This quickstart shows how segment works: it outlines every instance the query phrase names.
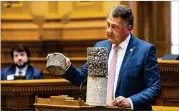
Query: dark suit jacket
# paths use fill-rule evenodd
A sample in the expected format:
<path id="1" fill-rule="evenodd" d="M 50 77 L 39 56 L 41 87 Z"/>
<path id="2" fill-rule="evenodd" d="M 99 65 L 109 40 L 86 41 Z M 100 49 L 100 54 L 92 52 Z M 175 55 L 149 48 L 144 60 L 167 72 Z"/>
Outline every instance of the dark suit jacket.
<path id="1" fill-rule="evenodd" d="M 134 106 L 134 110 L 150 110 L 152 109 L 151 104 L 154 99 L 159 95 L 161 87 L 160 82 L 160 75 L 156 54 L 156 48 L 151 44 L 141 40 L 135 37 L 131 34 L 131 36 L 125 55 L 120 69 L 115 96 L 115 97 L 122 96 L 126 97 L 127 98 L 129 97 L 132 101 Z M 88 71 L 88 65 L 87 63 L 80 68 L 82 69 L 76 69 L 74 65 L 72 64 L 63 76 L 63 77 L 76 84 L 79 85 L 86 79 Z M 96 43 L 95 47 L 106 47 L 108 50 L 108 56 L 111 49 L 112 44 L 107 40 L 105 40 L 97 43 Z M 133 48 L 133 51 L 129 50 Z"/>
<path id="2" fill-rule="evenodd" d="M 41 70 L 34 67 L 30 65 L 29 64 L 26 72 L 26 79 L 29 79 L 27 80 L 32 79 L 43 79 L 43 74 Z M 16 70 L 14 65 L 12 65 L 12 66 L 4 68 L 1 69 L 1 80 L 7 80 L 7 76 L 10 75 L 15 74 L 15 70 Z"/>

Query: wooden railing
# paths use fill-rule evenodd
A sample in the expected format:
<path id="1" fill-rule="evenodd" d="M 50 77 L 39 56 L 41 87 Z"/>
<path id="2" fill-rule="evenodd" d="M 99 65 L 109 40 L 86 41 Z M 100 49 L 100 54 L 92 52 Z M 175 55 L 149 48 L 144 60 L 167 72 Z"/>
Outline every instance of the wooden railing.
<path id="1" fill-rule="evenodd" d="M 4 81 L 0 81 L 1 85 L 1 101 L 2 99 L 1 106 L 2 110 L 17 110 L 15 111 L 23 110 L 34 111 L 34 107 L 33 105 L 35 102 L 35 96 L 37 95 L 42 98 L 49 98 L 50 96 L 61 95 L 68 95 L 75 98 L 76 99 L 80 98 L 84 99 L 83 97 L 84 93 L 82 92 L 86 92 L 83 90 L 86 89 L 86 86 L 81 87 L 81 88 L 72 84 L 66 80 L 62 79 L 45 79 L 43 80 L 20 80 Z"/>
<path id="2" fill-rule="evenodd" d="M 78 93 L 80 93 L 79 87 L 73 85 L 67 81 L 66 81 L 62 79 L 54 79 L 48 80 L 50 79 L 45 79 L 43 80 L 34 80 L 14 81 L 1 81 L 1 91 L 3 104 L 2 106 L 6 108 L 8 107 L 13 108 L 16 103 L 27 101 L 24 104 L 23 108 L 27 107 L 31 107 L 32 109 L 32 104 L 34 101 L 35 95 L 43 96 L 45 97 L 55 95 L 57 95 L 62 92 L 66 95 L 79 97 Z M 166 106 L 179 106 L 179 61 L 171 60 L 172 61 L 158 59 L 159 63 L 160 72 L 161 78 L 161 82 L 162 90 L 160 95 L 153 104 L 155 105 Z M 71 61 L 75 63 L 76 62 L 80 62 L 80 66 L 84 62 L 86 62 L 86 58 L 71 58 Z M 46 59 L 44 58 L 39 59 L 35 58 L 37 59 L 31 59 L 32 61 L 41 62 L 40 64 L 44 63 L 45 66 L 46 62 Z M 13 106 L 7 104 L 12 100 L 17 102 L 12 102 Z M 58 76 L 53 76 L 53 78 L 61 78 Z M 52 76 L 51 74 L 47 73 L 45 74 L 48 75 Z M 68 90 L 64 93 L 63 90 Z M 83 87 L 85 89 L 86 87 L 87 86 Z M 30 100 L 27 99 L 31 98 L 30 99 Z M 24 99 L 22 100 L 19 99 Z M 18 104 L 21 105 L 23 104 Z"/>

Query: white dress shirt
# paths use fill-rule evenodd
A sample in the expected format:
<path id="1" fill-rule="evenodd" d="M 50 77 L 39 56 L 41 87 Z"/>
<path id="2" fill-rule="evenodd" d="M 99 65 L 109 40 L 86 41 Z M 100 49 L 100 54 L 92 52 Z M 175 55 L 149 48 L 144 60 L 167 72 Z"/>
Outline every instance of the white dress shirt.
<path id="1" fill-rule="evenodd" d="M 19 72 L 21 72 L 21 75 L 24 76 L 26 75 L 26 71 L 28 67 L 28 66 L 27 64 L 24 68 L 20 69 L 17 67 L 16 68 L 15 75 L 19 75 Z"/>
<path id="2" fill-rule="evenodd" d="M 115 97 L 116 90 L 117 86 L 118 79 L 121 66 L 124 58 L 125 54 L 129 41 L 131 37 L 130 33 L 129 35 L 126 39 L 126 40 L 119 44 L 119 48 L 120 47 L 118 51 L 118 55 L 116 69 L 115 79 L 114 84 L 113 93 L 113 97 Z M 108 64 L 108 69 L 109 67 L 109 66 L 111 62 L 112 57 L 114 53 L 114 49 L 112 48 L 117 44 L 112 44 L 112 47 L 109 55 Z M 130 98 L 128 98 L 131 104 L 131 108 L 133 109 L 133 104 Z"/>
<path id="3" fill-rule="evenodd" d="M 15 74 L 13 74 L 7 75 L 7 80 L 14 80 L 14 75 L 18 76 L 20 71 L 21 73 L 21 75 L 24 76 L 26 75 L 26 71 L 28 67 L 28 66 L 27 64 L 24 68 L 20 69 L 17 67 L 16 66 Z"/>

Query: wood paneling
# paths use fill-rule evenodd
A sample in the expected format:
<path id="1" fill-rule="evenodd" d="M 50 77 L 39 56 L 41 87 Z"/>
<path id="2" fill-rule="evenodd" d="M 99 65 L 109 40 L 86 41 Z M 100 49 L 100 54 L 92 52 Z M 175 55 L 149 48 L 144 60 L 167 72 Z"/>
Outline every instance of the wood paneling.
<path id="1" fill-rule="evenodd" d="M 80 87 L 74 85 L 63 79 L 48 79 L 44 80 L 30 80 L 6 81 L 1 81 L 2 90 L 1 91 L 2 100 L 5 100 L 3 101 L 2 102 L 1 107 L 3 111 L 6 110 L 17 110 L 15 111 L 24 110 L 29 110 L 34 111 L 34 107 L 33 105 L 35 102 L 35 96 L 37 95 L 42 98 L 48 98 L 53 95 L 55 96 L 58 95 L 68 95 L 75 98 L 76 99 L 80 98 L 78 97 L 85 97 L 83 96 L 82 96 L 85 88 L 86 88 L 86 86 Z M 82 92 L 80 92 L 81 89 Z M 85 98 L 81 98 L 83 99 Z"/>
<path id="2" fill-rule="evenodd" d="M 63 25 L 60 20 L 55 20 L 57 21 L 51 20 L 49 20 L 44 24 L 43 29 L 43 38 L 41 39 L 46 40 L 58 40 L 62 39 L 63 35 L 63 26 L 62 28 Z"/>
<path id="3" fill-rule="evenodd" d="M 119 2 L 43 2 L 41 11 L 38 10 L 39 13 L 43 12 L 45 15 L 46 20 L 42 28 L 43 37 L 40 36 L 41 31 L 39 31 L 39 27 L 33 18 L 33 11 L 38 9 L 30 9 L 33 7 L 31 2 L 14 2 L 12 6 L 8 8 L 3 4 L 8 2 L 2 2 L 2 40 L 58 40 L 62 39 L 71 40 L 71 39 L 76 40 L 105 39 L 106 35 L 106 20 L 107 14 L 109 10 L 107 6 L 109 5 L 110 8 L 115 5 L 122 4 L 129 6 L 133 10 L 134 16 L 134 28 L 133 33 L 139 38 L 151 43 L 155 45 L 157 49 L 157 56 L 162 57 L 166 53 L 170 53 L 171 42 L 170 37 L 170 2 L 168 1 L 144 1 L 140 2 L 136 1 L 123 1 Z M 44 11 L 44 13 L 43 9 L 47 11 Z M 89 12 L 88 14 L 85 12 Z"/>
<path id="4" fill-rule="evenodd" d="M 1 19 L 6 20 L 13 20 L 11 19 L 18 20 L 30 19 L 32 18 L 30 14 L 31 11 L 30 2 L 26 1 L 28 2 L 18 1 L 3 1 L 1 5 L 1 10 L 2 14 Z"/>
<path id="5" fill-rule="evenodd" d="M 163 57 L 164 54 L 169 53 L 170 53 L 171 42 L 170 37 L 171 39 L 170 32 L 171 34 L 170 24 L 171 26 L 170 21 L 171 17 L 170 16 L 170 1 L 131 1 L 133 2 L 127 1 L 123 1 L 119 3 L 122 4 L 129 6 L 132 10 L 134 15 L 134 27 L 133 32 L 135 36 L 143 40 L 151 43 L 155 45 L 157 50 L 157 56 L 159 57 Z"/>
<path id="6" fill-rule="evenodd" d="M 81 93 L 80 88 L 74 85 L 63 79 L 45 79 L 43 80 L 26 80 L 6 81 L 1 81 L 1 93 L 3 102 L 2 103 L 2 109 L 29 109 L 33 110 L 34 108 L 33 104 L 35 101 L 35 95 L 37 95 L 40 97 L 48 98 L 51 96 L 55 96 L 61 94 L 68 95 L 76 98 L 81 97 L 85 100 L 85 95 L 84 97 L 86 86 L 87 85 L 83 85 Z M 179 75 L 179 61 L 172 60 L 174 61 L 162 60 L 158 59 L 159 63 L 160 70 L 161 76 L 161 82 L 162 90 L 160 95 L 153 104 L 154 105 L 167 106 L 179 106 L 179 79 L 178 81 Z"/>
<path id="7" fill-rule="evenodd" d="M 2 21 L 1 28 L 1 35 L 2 33 L 1 37 L 2 36 L 1 40 L 14 40 L 12 39 L 19 40 L 40 40 L 40 39 L 38 35 L 38 29 L 37 25 L 34 24 L 30 21 L 32 20 L 27 20 L 29 21 L 20 21 L 22 22 L 18 21 L 13 22 L 11 21 Z"/>
<path id="8" fill-rule="evenodd" d="M 173 106 L 179 106 L 179 78 L 178 80 L 179 76 L 179 61 L 171 60 L 163 60 L 159 59 L 159 64 L 161 76 L 161 83 L 162 89 L 161 94 L 159 98 L 157 100 L 158 103 L 156 103 L 160 105 Z"/>
<path id="9" fill-rule="evenodd" d="M 90 21 L 81 20 L 73 21 L 65 25 L 64 24 L 63 33 L 63 39 L 68 40 L 90 40 L 101 39 L 105 39 L 106 37 L 106 33 L 105 35 L 106 29 L 106 22 L 103 18 L 102 20 L 88 20 Z"/>
<path id="10" fill-rule="evenodd" d="M 67 2 L 63 3 L 55 2 L 48 2 L 48 11 L 46 15 L 46 20 L 43 26 L 43 37 L 40 37 L 38 25 L 34 23 L 31 13 L 29 2 L 22 2 L 21 4 L 11 8 L 4 8 L 2 12 L 2 18 L 1 31 L 2 29 L 1 55 L 2 67 L 8 66 L 11 62 L 10 52 L 13 45 L 22 43 L 29 47 L 32 54 L 31 63 L 35 66 L 43 70 L 45 74 L 45 78 L 57 78 L 57 76 L 50 75 L 45 69 L 46 63 L 46 57 L 48 53 L 60 52 L 71 59 L 72 63 L 73 63 L 79 68 L 86 62 L 87 52 L 87 47 L 93 47 L 96 42 L 105 39 L 107 9 L 104 7 L 108 8 L 107 2 L 101 2 L 96 4 L 92 4 L 95 2 L 84 3 L 80 3 Z M 113 2 L 128 5 L 133 9 L 134 15 L 134 34 L 141 39 L 142 39 L 155 45 L 157 49 L 157 56 L 162 57 L 166 53 L 170 53 L 170 8 L 170 1 L 162 1 L 158 2 L 154 1 L 142 1 L 144 2 L 133 1 L 131 2 L 123 1 L 121 2 Z M 160 105 L 179 106 L 179 84 L 178 77 L 179 79 L 178 71 L 179 63 L 171 61 L 159 61 L 161 76 L 162 86 L 162 90 L 161 95 L 154 104 Z M 12 94 L 6 98 L 2 97 L 3 107 L 15 108 L 20 107 L 33 107 L 32 104 L 34 102 L 34 98 L 37 93 L 32 91 L 35 85 L 28 89 L 27 88 L 24 94 L 24 88 L 29 86 L 20 86 L 16 84 L 14 87 L 7 87 L 2 84 L 3 94 Z M 52 89 L 59 86 L 60 88 L 60 84 L 54 86 L 50 83 L 47 88 L 38 86 L 38 91 L 44 91 L 44 96 L 48 91 L 50 96 L 53 94 L 49 91 L 52 91 L 54 96 L 60 92 Z M 91 12 L 91 16 L 87 17 L 86 11 L 90 10 L 90 6 L 94 6 L 97 11 L 95 13 Z M 4 105 L 14 97 L 13 101 L 18 101 L 20 102 L 19 106 L 14 103 L 8 105 Z M 72 93 L 66 92 L 64 94 L 70 94 Z M 72 86 L 66 86 L 67 89 Z M 16 95 L 18 91 L 19 95 L 17 97 Z M 70 12 L 74 10 L 74 14 Z M 44 83 L 39 85 L 44 86 Z M 10 13 L 14 11 L 14 14 Z M 43 94 L 41 92 L 37 94 Z M 85 8 L 85 10 L 81 9 Z M 7 89 L 11 88 L 11 90 Z M 29 96 L 27 99 L 27 95 Z"/>
<path id="11" fill-rule="evenodd" d="M 76 1 L 78 2 L 73 2 L 73 10 L 70 14 L 70 16 L 69 14 L 70 19 L 74 19 L 89 18 L 97 18 L 106 17 L 106 14 L 104 8 L 103 2 L 100 2 L 96 1 L 98 2 L 94 1 L 96 2 L 92 1 Z"/>
<path id="12" fill-rule="evenodd" d="M 138 35 L 135 35 L 141 39 L 142 39 L 155 45 L 157 49 L 157 56 L 162 58 L 165 53 L 170 53 L 170 45 L 171 47 L 170 38 L 171 38 L 170 35 L 171 31 L 170 30 L 170 2 L 168 1 L 162 1 L 158 2 L 154 1 L 143 1 L 141 2 L 137 2 L 137 14 L 134 14 L 138 17 L 137 18 L 136 24 L 138 29 L 137 28 L 136 34 Z"/>

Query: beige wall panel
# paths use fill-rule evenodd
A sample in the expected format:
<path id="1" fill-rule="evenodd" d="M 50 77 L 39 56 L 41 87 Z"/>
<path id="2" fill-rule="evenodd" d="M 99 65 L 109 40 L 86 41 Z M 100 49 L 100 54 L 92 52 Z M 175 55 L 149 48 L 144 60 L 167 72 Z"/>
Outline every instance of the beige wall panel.
<path id="1" fill-rule="evenodd" d="M 58 2 L 58 6 L 59 14 L 60 15 L 62 19 L 64 19 L 68 18 L 73 9 L 73 2 L 67 1 L 69 2 L 62 1 L 60 2 Z"/>
<path id="2" fill-rule="evenodd" d="M 73 10 L 70 15 L 70 19 L 74 19 L 85 18 L 92 18 L 105 17 L 105 10 L 103 8 L 103 2 L 99 2 L 87 1 L 76 1 L 78 2 L 73 2 Z"/>
<path id="3" fill-rule="evenodd" d="M 7 2 L 8 1 L 4 1 L 1 3 L 1 7 L 2 17 L 0 18 L 5 19 L 30 19 L 32 18 L 30 14 L 31 11 L 30 2 L 15 1 L 11 1 Z"/>
<path id="4" fill-rule="evenodd" d="M 38 27 L 36 25 L 29 23 L 2 23 L 1 25 L 1 29 L 2 33 L 1 31 L 2 36 L 1 39 L 4 40 L 39 40 L 38 31 Z"/>
<path id="5" fill-rule="evenodd" d="M 43 31 L 43 39 L 46 40 L 57 40 L 62 38 L 62 23 L 57 23 L 53 22 L 55 23 L 48 23 L 44 24 Z"/>
<path id="6" fill-rule="evenodd" d="M 50 1 L 48 2 L 48 6 L 47 11 L 48 9 L 46 17 L 47 21 L 49 19 L 60 19 L 61 18 L 61 14 L 60 9 L 61 11 L 60 6 L 59 2 L 60 3 L 61 2 L 56 1 Z"/>
<path id="7" fill-rule="evenodd" d="M 82 2 L 77 1 L 73 2 L 66 2 L 62 1 L 64 2 L 58 2 L 59 6 L 59 12 L 63 19 L 63 17 L 68 17 L 72 19 L 89 18 L 108 17 L 107 16 L 111 8 L 117 5 L 119 5 L 119 2 L 118 1 L 114 2 L 110 1 L 111 2 L 94 2 L 90 1 Z"/>
<path id="8" fill-rule="evenodd" d="M 30 4 L 31 8 L 30 6 L 31 10 L 31 12 L 29 12 L 33 15 L 32 16 L 36 15 L 34 16 L 47 16 L 48 12 L 48 2 L 42 1 L 34 1 L 30 2 Z"/>
<path id="9" fill-rule="evenodd" d="M 1 40 L 16 40 L 14 41 L 21 40 L 39 40 L 39 39 L 38 36 L 37 38 L 38 34 L 36 30 L 25 30 L 19 29 L 21 30 L 17 30 L 13 29 L 15 30 L 11 29 L 13 30 L 8 30 L 2 31 L 2 36 Z"/>
<path id="10" fill-rule="evenodd" d="M 87 21 L 83 20 L 79 20 L 81 21 L 72 21 L 67 24 L 64 24 L 63 28 L 65 29 L 76 28 L 94 28 L 97 27 L 95 28 L 105 27 L 106 29 L 106 20 L 87 20 L 89 21 L 85 20 Z"/>
<path id="11" fill-rule="evenodd" d="M 71 22 L 68 24 L 64 25 L 63 32 L 63 39 L 85 39 L 83 40 L 88 39 L 104 39 L 106 35 L 105 33 L 106 31 L 106 22 L 103 20 L 96 21 L 98 20 L 94 21 L 93 20 L 91 21 L 87 21 L 89 22 L 85 21 L 84 22 L 82 21 Z"/>
<path id="12" fill-rule="evenodd" d="M 111 9 L 116 6 L 119 5 L 120 2 L 118 1 L 108 1 L 110 2 L 105 2 L 103 3 L 104 5 L 103 4 L 104 8 L 103 9 L 106 15 L 107 16 Z"/>
<path id="13" fill-rule="evenodd" d="M 97 39 L 105 39 L 105 30 L 104 28 L 98 29 L 100 28 L 96 29 L 89 29 L 91 28 L 86 29 L 82 28 L 84 29 L 70 29 L 64 30 L 63 35 L 63 39 L 68 40 L 74 40 L 72 39 L 77 40 L 87 40 L 87 39 L 91 40 L 94 39 L 92 40 Z"/>
<path id="14" fill-rule="evenodd" d="M 44 33 L 43 40 L 60 40 L 62 37 L 62 30 L 60 29 L 44 29 Z"/>

